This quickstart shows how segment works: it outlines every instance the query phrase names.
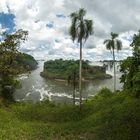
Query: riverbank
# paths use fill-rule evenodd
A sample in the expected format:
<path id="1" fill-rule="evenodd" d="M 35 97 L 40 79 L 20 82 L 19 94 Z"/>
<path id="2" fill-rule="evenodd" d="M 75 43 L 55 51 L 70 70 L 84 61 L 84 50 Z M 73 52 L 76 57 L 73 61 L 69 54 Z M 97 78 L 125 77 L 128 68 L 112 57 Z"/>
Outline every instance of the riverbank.
<path id="1" fill-rule="evenodd" d="M 137 99 L 127 93 L 122 92 L 113 94 L 113 93 L 106 89 L 104 89 L 95 96 L 83 104 L 81 113 L 79 110 L 79 106 L 75 106 L 75 107 L 67 105 L 56 105 L 48 101 L 40 102 L 35 104 L 31 103 L 24 103 L 6 104 L 5 106 L 0 102 L 0 139 L 17 140 L 49 140 L 94 140 L 100 140 L 104 139 L 115 140 L 126 140 L 124 139 L 134 140 L 139 139 L 140 135 L 139 133 L 140 129 L 140 124 L 139 126 L 140 118 L 140 104 L 139 99 Z"/>

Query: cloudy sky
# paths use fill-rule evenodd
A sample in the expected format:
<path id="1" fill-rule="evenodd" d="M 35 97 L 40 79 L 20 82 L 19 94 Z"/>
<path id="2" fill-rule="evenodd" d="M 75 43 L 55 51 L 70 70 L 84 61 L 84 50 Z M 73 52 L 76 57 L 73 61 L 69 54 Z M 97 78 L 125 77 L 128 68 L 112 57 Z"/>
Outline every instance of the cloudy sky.
<path id="1" fill-rule="evenodd" d="M 123 50 L 116 54 L 116 59 L 123 59 L 132 54 L 131 47 L 128 45 L 131 43 L 134 32 L 135 34 L 140 28 L 140 0 L 92 0 L 0 0 L 0 30 L 6 30 L 9 32 L 13 32 L 19 29 L 23 29 L 29 31 L 28 41 L 21 46 L 21 51 L 32 55 L 38 59 L 57 59 L 55 58 L 73 59 L 71 58 L 78 59 L 79 57 L 79 47 L 77 43 L 73 43 L 69 34 L 69 29 L 71 22 L 69 17 L 70 13 L 76 11 L 80 8 L 85 8 L 87 12 L 86 18 L 92 19 L 94 23 L 94 34 L 88 39 L 83 48 L 83 58 L 90 60 L 97 60 L 112 59 L 111 53 L 107 50 L 103 44 L 104 40 L 110 37 L 110 32 L 114 32 L 119 33 L 119 38 L 123 44 Z"/>

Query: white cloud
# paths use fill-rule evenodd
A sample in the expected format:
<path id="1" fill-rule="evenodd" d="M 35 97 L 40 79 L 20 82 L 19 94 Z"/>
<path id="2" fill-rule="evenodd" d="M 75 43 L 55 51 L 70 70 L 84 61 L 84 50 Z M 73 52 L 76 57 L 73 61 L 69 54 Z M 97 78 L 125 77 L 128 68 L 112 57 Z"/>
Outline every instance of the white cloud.
<path id="1" fill-rule="evenodd" d="M 17 29 L 21 28 L 29 31 L 28 41 L 22 46 L 22 50 L 26 51 L 31 54 L 38 58 L 44 57 L 45 59 L 65 57 L 63 58 L 74 58 L 79 59 L 79 48 L 76 43 L 72 42 L 68 34 L 68 30 L 70 25 L 70 21 L 69 14 L 74 11 L 78 10 L 81 6 L 87 9 L 87 17 L 94 21 L 94 33 L 87 41 L 84 47 L 83 52 L 83 58 L 92 60 L 107 59 L 111 58 L 110 52 L 106 50 L 103 44 L 104 39 L 109 38 L 110 31 L 114 31 L 120 34 L 119 39 L 121 39 L 123 43 L 124 49 L 116 56 L 121 59 L 126 57 L 131 54 L 131 49 L 129 46 L 131 40 L 134 33 L 139 29 L 140 21 L 139 15 L 140 11 L 140 0 L 117 0 L 119 1 L 111 0 L 105 0 L 107 1 L 97 0 L 92 1 L 90 0 L 77 0 L 73 1 L 67 0 L 23 0 L 22 1 L 16 0 L 0 0 L 0 12 L 8 13 L 9 9 L 15 16 L 15 23 Z M 54 25 L 51 27 L 45 26 L 50 23 Z M 63 15 L 63 18 L 58 16 L 56 15 Z"/>

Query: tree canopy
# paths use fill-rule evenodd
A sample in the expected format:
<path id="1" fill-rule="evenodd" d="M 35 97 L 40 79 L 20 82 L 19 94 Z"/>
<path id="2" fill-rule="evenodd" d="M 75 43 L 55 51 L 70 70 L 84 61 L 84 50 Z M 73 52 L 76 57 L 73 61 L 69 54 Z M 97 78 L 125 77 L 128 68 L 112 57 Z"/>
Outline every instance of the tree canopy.
<path id="1" fill-rule="evenodd" d="M 12 99 L 12 94 L 15 88 L 18 84 L 19 83 L 15 78 L 16 75 L 22 73 L 20 72 L 24 72 L 27 70 L 22 66 L 24 65 L 19 65 L 16 60 L 17 56 L 20 52 L 19 53 L 19 49 L 21 42 L 25 42 L 27 38 L 28 32 L 20 29 L 21 30 L 16 31 L 16 32 L 11 34 L 5 33 L 2 34 L 2 39 L 0 43 L 0 86 L 1 92 L 3 97 L 7 99 Z"/>
<path id="2" fill-rule="evenodd" d="M 137 98 L 138 97 L 140 96 L 140 31 L 136 34 L 134 34 L 133 39 L 133 40 L 130 46 L 133 48 L 133 55 L 132 57 L 128 57 L 128 58 L 122 61 L 121 67 L 121 71 L 123 74 L 121 78 L 121 82 L 124 83 L 124 89 L 127 89 L 131 91 L 136 94 Z"/>
<path id="3" fill-rule="evenodd" d="M 85 11 L 82 7 L 79 11 L 71 13 L 70 18 L 71 16 L 72 22 L 70 29 L 70 34 L 72 38 L 72 39 L 74 42 L 76 38 L 78 42 L 82 41 L 84 38 L 85 42 L 89 36 L 90 35 L 93 33 L 93 24 L 92 20 L 86 19 L 84 19 L 84 17 L 86 14 L 86 9 Z"/>

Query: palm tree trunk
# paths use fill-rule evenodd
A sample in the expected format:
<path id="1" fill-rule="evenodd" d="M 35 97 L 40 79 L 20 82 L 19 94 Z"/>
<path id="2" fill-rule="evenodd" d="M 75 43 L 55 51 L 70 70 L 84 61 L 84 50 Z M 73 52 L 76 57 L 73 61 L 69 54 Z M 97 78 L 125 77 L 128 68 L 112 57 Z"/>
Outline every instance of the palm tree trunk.
<path id="1" fill-rule="evenodd" d="M 76 86 L 76 74 L 74 72 L 74 76 L 73 79 L 74 77 L 73 82 L 73 89 L 74 87 L 73 92 L 73 104 L 75 107 L 75 98 Z"/>
<path id="2" fill-rule="evenodd" d="M 82 82 L 82 39 L 80 42 L 80 55 L 79 68 L 79 92 L 80 96 L 79 101 L 80 105 L 80 109 L 81 111 L 82 98 L 82 88 L 81 90 Z"/>
<path id="3" fill-rule="evenodd" d="M 114 93 L 116 90 L 116 71 L 115 58 L 115 53 L 113 48 L 113 58 L 114 70 Z"/>

